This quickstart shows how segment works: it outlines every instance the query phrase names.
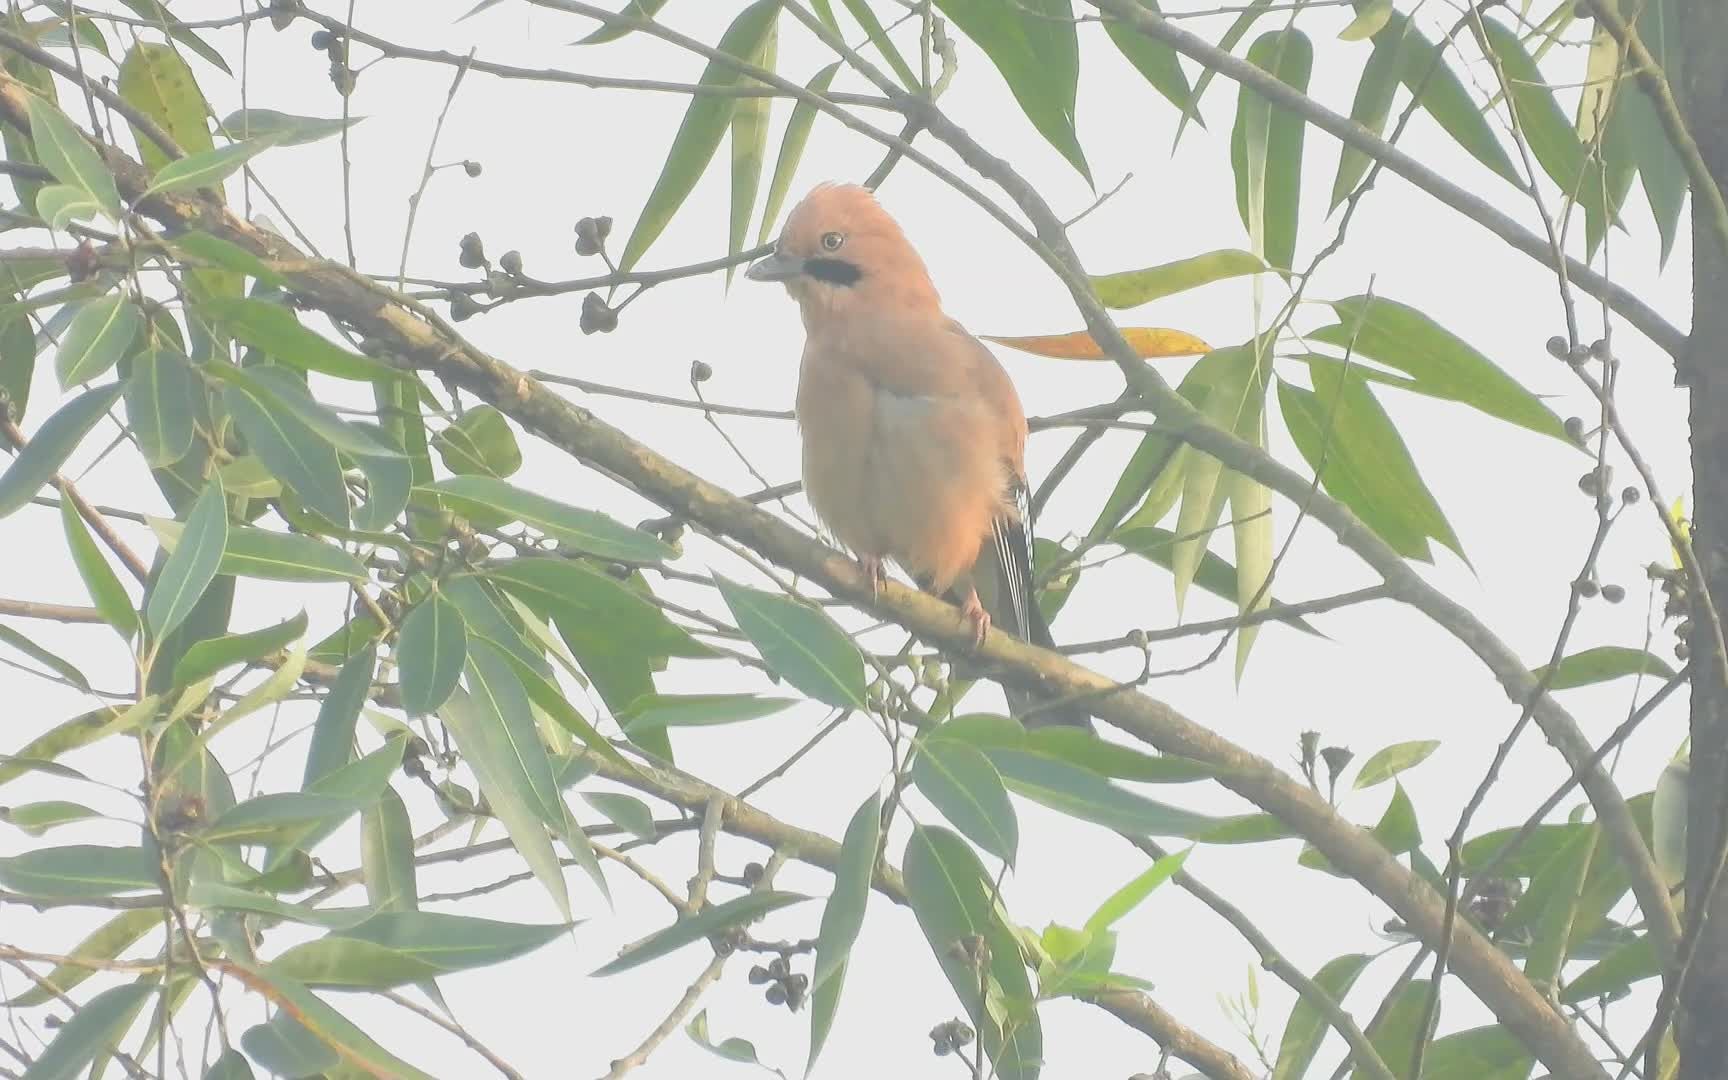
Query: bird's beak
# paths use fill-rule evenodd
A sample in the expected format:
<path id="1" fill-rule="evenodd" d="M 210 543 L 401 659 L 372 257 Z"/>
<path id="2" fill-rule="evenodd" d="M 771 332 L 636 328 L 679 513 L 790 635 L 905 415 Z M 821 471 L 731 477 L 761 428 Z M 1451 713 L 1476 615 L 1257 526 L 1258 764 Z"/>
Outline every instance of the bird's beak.
<path id="1" fill-rule="evenodd" d="M 799 276 L 803 273 L 804 267 L 803 259 L 777 251 L 751 264 L 745 275 L 748 280 L 762 282 L 783 282 Z"/>

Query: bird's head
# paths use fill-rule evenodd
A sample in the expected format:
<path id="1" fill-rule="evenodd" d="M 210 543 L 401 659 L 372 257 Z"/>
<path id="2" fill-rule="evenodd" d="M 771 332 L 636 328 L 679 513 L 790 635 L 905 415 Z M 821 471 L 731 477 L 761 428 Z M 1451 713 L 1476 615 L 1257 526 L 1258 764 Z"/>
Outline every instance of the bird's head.
<path id="1" fill-rule="evenodd" d="M 898 225 L 866 187 L 849 184 L 827 183 L 815 187 L 789 214 L 773 253 L 751 265 L 745 276 L 754 281 L 782 282 L 810 315 L 813 309 L 832 313 L 867 309 L 877 304 L 940 306 L 923 262 Z"/>

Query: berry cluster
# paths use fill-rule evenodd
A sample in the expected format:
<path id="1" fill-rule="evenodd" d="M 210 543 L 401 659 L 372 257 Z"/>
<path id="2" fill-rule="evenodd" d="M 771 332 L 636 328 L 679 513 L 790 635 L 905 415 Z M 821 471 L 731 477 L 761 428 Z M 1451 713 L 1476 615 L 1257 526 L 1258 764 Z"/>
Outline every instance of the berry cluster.
<path id="1" fill-rule="evenodd" d="M 974 1030 L 966 1023 L 958 1019 L 952 1019 L 939 1024 L 928 1032 L 933 1044 L 933 1052 L 937 1057 L 942 1057 L 970 1044 L 975 1036 Z"/>
<path id="2" fill-rule="evenodd" d="M 775 1006 L 784 1005 L 792 1011 L 798 1011 L 804 1002 L 808 989 L 808 977 L 804 974 L 792 972 L 787 957 L 777 956 L 766 965 L 754 965 L 749 972 L 749 981 L 754 985 L 768 984 L 764 995 L 769 1004 Z"/>

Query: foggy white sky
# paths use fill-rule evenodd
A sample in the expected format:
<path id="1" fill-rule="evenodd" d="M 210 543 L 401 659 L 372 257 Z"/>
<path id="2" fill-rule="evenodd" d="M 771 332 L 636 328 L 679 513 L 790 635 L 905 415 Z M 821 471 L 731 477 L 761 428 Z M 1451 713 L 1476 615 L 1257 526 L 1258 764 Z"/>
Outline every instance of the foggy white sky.
<path id="1" fill-rule="evenodd" d="M 1460 808 L 1517 711 L 1460 644 L 1413 612 L 1382 602 L 1316 618 L 1325 639 L 1269 625 L 1238 689 L 1227 662 L 1148 689 L 1235 742 L 1286 763 L 1305 727 L 1366 755 L 1402 739 L 1441 738 L 1442 749 L 1405 779 L 1436 863 Z M 410 274 L 458 279 L 457 237 L 478 230 L 492 255 L 519 248 L 528 274 L 554 280 L 601 272 L 571 250 L 576 218 L 610 213 L 619 251 L 675 131 L 686 99 L 502 81 L 474 73 L 451 108 L 437 159 L 482 161 L 482 178 L 441 171 L 424 199 L 411 249 Z M 1444 403 L 1388 391 L 1382 396 L 1472 561 L 1440 553 L 1428 579 L 1471 608 L 1533 665 L 1545 660 L 1595 519 L 1574 483 L 1589 461 L 1555 442 Z M 782 290 L 714 277 L 663 285 L 635 303 L 612 336 L 577 334 L 578 296 L 515 303 L 461 326 L 477 344 L 515 365 L 684 397 L 692 359 L 712 364 L 711 401 L 789 408 L 802 329 Z M 569 875 L 580 927 L 526 960 L 441 981 L 458 1018 L 527 1077 L 597 1077 L 656 1023 L 707 959 L 698 946 L 606 981 L 586 975 L 671 914 L 637 879 L 609 867 L 615 913 L 580 874 Z M 1374 291 L 1419 307 L 1486 353 L 1563 415 L 1590 413 L 1586 392 L 1541 346 L 1564 326 L 1552 275 L 1394 177 L 1384 176 L 1308 295 L 1315 300 Z M 1170 152 L 1176 116 L 1092 25 L 1083 28 L 1079 131 L 1101 189 L 1132 180 L 1073 233 L 1088 270 L 1120 271 L 1248 242 L 1235 207 L 1227 147 L 1236 87 L 1219 78 L 1203 104 L 1207 124 Z M 901 165 L 881 192 L 927 260 L 950 313 L 978 334 L 1074 331 L 1081 322 L 1057 279 L 973 205 L 912 165 Z M 842 1011 L 816 1076 L 958 1075 L 959 1065 L 931 1058 L 927 1029 L 961 1012 L 909 913 L 875 898 L 853 958 Z M 599 48 L 565 48 L 592 24 L 510 2 L 457 26 L 472 0 L 359 1 L 356 24 L 385 38 L 518 64 L 694 81 L 704 62 L 642 35 Z M 407 206 L 451 69 L 388 61 L 364 72 L 353 100 L 354 230 L 362 270 L 395 271 Z M 1342 951 L 1377 951 L 1387 910 L 1347 884 L 1294 867 L 1297 843 L 1198 850 L 1188 868 L 1247 910 L 1294 962 L 1310 972 Z M 1214 915 L 1170 886 L 1120 924 L 1117 969 L 1155 981 L 1158 1002 L 1235 1053 L 1253 1058 L 1214 998 L 1241 992 L 1254 956 Z M 1023 847 L 1005 896 L 1021 924 L 1076 923 L 1146 863 L 1117 837 L 1018 800 Z M 988 147 L 1014 162 L 1065 217 L 1088 206 L 1094 193 L 1032 130 L 979 50 L 962 42 L 959 74 L 942 107 Z M 849 723 L 755 801 L 766 811 L 834 836 L 890 767 L 881 737 L 862 719 Z M 1629 328 L 1617 324 L 1621 408 L 1671 498 L 1687 490 L 1684 402 L 1663 356 Z M 1169 575 L 1123 558 L 1088 573 L 1055 627 L 1058 640 L 1094 639 L 1175 620 Z M 1156 1068 L 1154 1044 L 1091 1006 L 1063 1000 L 1043 1006 L 1049 1078 L 1126 1076 Z M 825 714 L 809 705 L 748 725 L 678 734 L 679 764 L 724 788 L 738 790 L 803 742 Z M 1647 592 L 1642 565 L 1669 557 L 1655 518 L 1640 507 L 1614 529 L 1601 564 L 1603 579 L 1627 587 L 1624 604 L 1587 604 L 1574 645 L 1643 643 Z M 341 113 L 305 23 L 250 33 L 248 104 L 308 115 Z M 582 404 L 708 478 L 741 492 L 757 485 L 700 415 L 573 393 Z M 51 509 L 29 508 L 0 523 L 0 597 L 85 603 Z M 266 153 L 257 171 L 326 256 L 343 249 L 338 143 Z M 808 1016 L 767 1007 L 737 961 L 707 1001 L 713 1034 L 753 1039 L 766 1062 L 792 1073 L 803 1065 Z M 1607 249 L 1612 275 L 1684 327 L 1689 253 L 1683 235 L 1666 274 L 1657 274 L 1655 232 L 1637 189 Z M 1123 325 L 1175 326 L 1222 346 L 1254 332 L 1250 287 L 1230 281 L 1121 314 Z M 487 1076 L 487 1066 L 430 1026 L 357 994 L 332 997 L 395 1052 L 441 1077 Z M 1112 400 L 1121 388 L 1116 369 L 1001 352 L 1033 416 Z M 642 267 L 677 266 L 724 252 L 728 189 L 724 152 Z M 634 522 L 654 509 L 550 449 L 526 440 L 521 485 Z M 1301 527 L 1275 589 L 1287 601 L 1333 594 L 1374 579 L 1312 521 Z M 1038 531 L 1051 538 L 1086 530 L 1136 437 L 1111 435 L 1049 505 Z M 1478 831 L 1521 820 L 1565 773 L 1535 732 L 1525 737 L 1479 817 Z M 93 702 L 7 667 L 0 671 L 5 752 Z M 242 583 L 235 629 L 255 629 L 306 606 L 316 640 L 341 618 L 344 592 Z M 1346 112 L 1367 44 L 1333 41 L 1348 10 L 1303 14 L 1317 51 L 1313 95 Z M 98 687 L 129 686 L 128 657 L 105 629 L 8 621 L 77 660 Z M 1535 220 L 1518 195 L 1418 116 L 1403 145 L 1523 220 Z M 879 158 L 878 147 L 819 120 L 792 197 L 822 178 L 861 178 Z M 1616 774 L 1629 794 L 1647 790 L 1685 733 L 1682 694 L 1627 749 Z M 1339 145 L 1308 131 L 1299 266 L 1333 235 L 1324 213 Z M 795 432 L 787 422 L 725 419 L 726 431 L 774 483 L 797 477 Z M 0 940 L 51 950 L 70 946 L 94 924 L 85 914 L 4 908 Z M 81 484 L 94 500 L 162 514 L 164 505 L 134 459 L 119 453 Z M 677 1034 L 636 1074 L 646 1079 L 747 1073 L 708 1055 Z M 1585 732 L 1598 741 L 1626 714 L 1632 683 L 1564 693 Z M 532 922 L 557 918 L 544 892 L 531 882 L 447 910 Z M 661 691 L 761 688 L 761 679 L 709 662 L 680 664 L 659 680 Z M 422 892 L 454 890 L 520 869 L 514 855 L 421 870 Z M 28 777 L 8 786 L 5 803 L 71 797 L 125 815 L 127 799 Z M 802 82 L 827 60 L 789 17 L 781 25 L 780 71 Z M 669 3 L 671 24 L 712 42 L 739 4 Z M 123 785 L 134 780 L 134 754 L 112 745 L 75 754 L 69 763 Z M 257 791 L 297 786 L 304 734 L 262 767 Z M 1348 1002 L 1363 1022 L 1408 950 L 1374 966 Z M 218 741 L 220 758 L 235 770 L 264 743 L 263 716 Z M 1197 810 L 1235 811 L 1242 802 L 1191 784 L 1147 792 Z M 1292 995 L 1262 974 L 1263 1032 L 1273 1053 Z M 687 836 L 644 856 L 676 886 L 694 865 Z M 785 939 L 815 935 L 820 901 L 775 917 L 762 932 Z M 129 842 L 128 828 L 101 823 L 58 830 L 46 842 Z M 1029 470 L 1040 479 L 1073 434 L 1034 435 Z M 239 84 L 197 65 L 218 115 L 239 104 Z M 26 431 L 47 416 L 56 393 L 49 364 L 40 363 Z M 1345 813 L 1371 825 L 1391 793 L 1390 784 L 1347 799 Z M 1212 639 L 1160 646 L 1154 663 L 1170 668 L 1205 654 Z M 1449 993 L 1442 1031 L 1484 1022 L 1481 1009 Z M 420 832 L 439 819 L 423 789 L 398 782 Z M 711 547 L 692 543 L 684 567 L 742 572 Z M 352 826 L 319 854 L 334 869 L 356 864 Z M 792 866 L 781 885 L 826 896 L 828 876 Z M 234 4 L 183 0 L 174 9 L 186 19 L 231 15 Z M 1216 618 L 1231 608 L 1196 590 L 1187 617 Z M 311 708 L 283 708 L 275 734 L 305 731 Z M 1561 48 L 1566 82 L 1582 78 L 1583 49 Z M 739 844 L 725 851 L 730 871 L 766 852 Z M 1271 447 L 1285 461 L 1300 459 L 1276 420 Z M 40 843 L 0 828 L 0 855 Z M 1137 656 L 1104 657 L 1102 670 L 1131 677 Z M 264 1017 L 254 998 L 230 1022 L 236 1032 Z M 1599 335 L 1600 309 L 1582 300 L 1586 340 Z M 1189 24 L 1215 40 L 1229 17 Z M 1292 507 L 1277 502 L 1279 540 L 1291 529 Z M 124 534 L 148 552 L 149 531 L 121 523 Z M 238 30 L 211 39 L 238 58 Z M 1329 310 L 1309 310 L 1299 328 L 1331 322 Z M 791 103 L 777 103 L 771 155 Z M 273 931 L 266 956 L 296 938 Z M 1189 360 L 1160 361 L 1174 382 Z M 114 432 L 91 439 L 84 461 Z"/>

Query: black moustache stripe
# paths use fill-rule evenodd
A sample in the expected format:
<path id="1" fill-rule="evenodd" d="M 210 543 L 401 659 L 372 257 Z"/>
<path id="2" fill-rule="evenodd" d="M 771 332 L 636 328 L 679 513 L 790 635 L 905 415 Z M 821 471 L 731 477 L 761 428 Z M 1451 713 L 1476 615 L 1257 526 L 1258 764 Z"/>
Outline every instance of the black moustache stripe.
<path id="1" fill-rule="evenodd" d="M 808 276 L 825 283 L 847 287 L 855 285 L 864 275 L 857 265 L 841 259 L 829 258 L 812 258 L 805 261 L 804 271 Z"/>

